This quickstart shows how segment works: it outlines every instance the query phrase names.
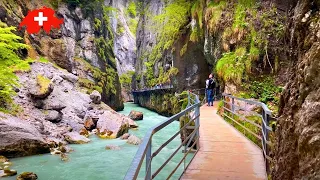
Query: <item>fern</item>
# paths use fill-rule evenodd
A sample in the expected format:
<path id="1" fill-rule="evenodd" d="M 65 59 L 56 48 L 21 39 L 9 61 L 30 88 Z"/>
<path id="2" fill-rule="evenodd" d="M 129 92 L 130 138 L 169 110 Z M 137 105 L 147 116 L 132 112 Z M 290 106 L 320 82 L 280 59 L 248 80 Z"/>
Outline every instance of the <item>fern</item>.
<path id="1" fill-rule="evenodd" d="M 0 21 L 0 110 L 4 111 L 10 109 L 12 102 L 11 98 L 15 93 L 13 90 L 13 86 L 18 86 L 17 78 L 14 72 L 20 70 L 24 71 L 29 69 L 29 65 L 24 61 L 20 59 L 16 52 L 21 49 L 29 48 L 28 46 L 19 42 L 22 38 L 16 35 L 12 31 L 16 31 L 15 27 L 9 27 L 4 23 Z"/>

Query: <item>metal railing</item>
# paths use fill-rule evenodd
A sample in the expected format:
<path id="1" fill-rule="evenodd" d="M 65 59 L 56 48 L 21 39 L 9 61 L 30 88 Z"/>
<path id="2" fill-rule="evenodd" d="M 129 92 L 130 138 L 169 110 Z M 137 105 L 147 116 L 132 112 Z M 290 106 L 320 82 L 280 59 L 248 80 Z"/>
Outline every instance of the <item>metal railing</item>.
<path id="1" fill-rule="evenodd" d="M 149 130 L 146 134 L 141 145 L 140 145 L 138 150 L 124 179 L 127 180 L 132 180 L 137 179 L 142 165 L 145 158 L 146 171 L 145 174 L 144 179 L 150 180 L 155 178 L 178 152 L 181 153 L 180 149 L 184 147 L 183 154 L 183 158 L 179 161 L 177 165 L 172 171 L 167 173 L 168 175 L 167 179 L 173 176 L 182 163 L 184 164 L 182 175 L 192 160 L 192 158 L 188 164 L 186 164 L 186 158 L 190 152 L 194 152 L 193 149 L 195 150 L 195 154 L 199 149 L 199 130 L 200 124 L 199 120 L 200 114 L 200 102 L 198 96 L 188 91 L 188 106 L 183 110 L 179 113 L 167 119 L 166 121 L 162 122 Z M 191 114 L 189 122 L 185 124 L 170 138 L 158 148 L 152 152 L 152 141 L 153 135 L 167 126 L 173 122 L 184 116 L 188 116 Z M 184 137 L 180 144 L 176 149 L 165 161 L 160 167 L 154 171 L 152 171 L 152 162 L 153 158 L 157 156 L 161 151 L 164 148 L 181 133 L 186 131 L 188 129 L 194 129 L 191 133 L 187 135 L 184 132 Z M 194 126 L 190 125 L 194 122 Z"/>
<path id="2" fill-rule="evenodd" d="M 222 94 L 223 107 L 224 111 L 223 115 L 242 128 L 247 132 L 254 136 L 261 141 L 261 146 L 265 162 L 266 168 L 267 173 L 269 174 L 270 170 L 270 163 L 272 160 L 271 156 L 270 158 L 269 146 L 271 146 L 271 142 L 269 140 L 269 132 L 273 130 L 272 129 L 269 125 L 270 119 L 271 121 L 271 116 L 272 114 L 268 107 L 264 103 L 246 99 L 235 97 L 229 94 Z M 251 115 L 261 117 L 262 121 L 261 124 L 258 123 L 248 119 L 248 116 L 238 113 L 241 111 L 251 113 Z M 237 118 L 246 123 L 248 122 L 249 123 L 260 129 L 260 135 L 255 133 L 250 129 L 246 127 L 241 123 L 237 120 L 234 118 Z M 250 110 L 246 107 L 249 105 L 256 105 L 261 107 L 261 113 L 257 113 L 256 111 Z M 235 104 L 235 100 L 239 101 L 239 104 L 244 104 L 244 106 L 242 105 L 237 105 Z M 226 100 L 228 99 L 229 101 Z"/>
<path id="3" fill-rule="evenodd" d="M 158 86 L 147 88 L 140 89 L 136 90 L 131 91 L 133 92 L 143 92 L 148 91 L 159 90 L 163 90 L 172 89 L 175 87 L 172 85 L 161 85 L 163 86 Z"/>

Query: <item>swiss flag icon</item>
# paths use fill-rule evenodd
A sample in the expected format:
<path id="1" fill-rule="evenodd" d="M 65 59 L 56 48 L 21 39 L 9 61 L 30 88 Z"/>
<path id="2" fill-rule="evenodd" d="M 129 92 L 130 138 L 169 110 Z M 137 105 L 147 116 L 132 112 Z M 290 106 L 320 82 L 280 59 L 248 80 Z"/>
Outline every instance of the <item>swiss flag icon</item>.
<path id="1" fill-rule="evenodd" d="M 33 10 L 34 11 L 29 11 L 27 15 L 22 21 L 19 26 L 20 28 L 24 26 L 26 26 L 26 29 L 29 34 L 33 34 L 41 32 L 40 31 L 42 27 L 46 33 L 49 34 L 52 28 L 57 28 L 58 30 L 63 22 L 63 19 L 58 19 L 60 18 L 55 17 L 55 12 L 53 9 L 45 7 L 42 7 L 44 8 Z"/>

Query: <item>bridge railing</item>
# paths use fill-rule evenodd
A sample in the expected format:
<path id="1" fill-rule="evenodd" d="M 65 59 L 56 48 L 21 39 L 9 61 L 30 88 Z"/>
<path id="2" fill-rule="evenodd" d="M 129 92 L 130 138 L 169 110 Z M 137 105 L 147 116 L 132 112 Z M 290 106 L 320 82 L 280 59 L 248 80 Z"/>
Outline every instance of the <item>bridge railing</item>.
<path id="1" fill-rule="evenodd" d="M 188 106 L 183 110 L 179 113 L 171 117 L 152 128 L 147 132 L 138 150 L 124 179 L 127 180 L 134 180 L 138 178 L 141 169 L 141 167 L 145 159 L 145 175 L 142 174 L 143 178 L 149 180 L 154 179 L 163 169 L 177 153 L 183 153 L 183 156 L 181 160 L 179 160 L 177 166 L 173 168 L 171 172 L 167 172 L 168 176 L 166 179 L 170 179 L 176 172 L 178 168 L 183 166 L 183 173 L 187 168 L 192 159 L 188 162 L 186 162 L 187 156 L 192 153 L 194 153 L 193 158 L 200 148 L 199 143 L 199 130 L 200 124 L 199 120 L 200 114 L 200 102 L 198 96 L 188 91 Z M 164 128 L 170 124 L 178 120 L 184 116 L 189 116 L 190 118 L 189 122 L 183 125 L 172 137 L 168 139 L 159 147 L 156 150 L 152 151 L 152 143 L 153 137 L 156 133 Z M 170 155 L 160 167 L 153 171 L 152 161 L 164 148 L 184 131 L 192 129 L 194 130 L 182 139 L 180 144 L 176 148 L 174 152 Z M 194 124 L 194 126 L 190 125 Z M 184 150 L 181 149 L 184 148 Z"/>
<path id="2" fill-rule="evenodd" d="M 164 85 L 160 86 L 156 86 L 148 88 L 140 89 L 131 91 L 134 92 L 143 92 L 147 91 L 162 90 L 172 89 L 175 87 L 172 85 Z"/>
<path id="3" fill-rule="evenodd" d="M 244 131 L 249 133 L 261 141 L 261 147 L 263 154 L 266 166 L 267 173 L 269 173 L 270 167 L 270 162 L 273 160 L 270 156 L 269 148 L 271 145 L 269 134 L 272 130 L 272 129 L 269 125 L 271 118 L 272 113 L 268 107 L 264 103 L 246 99 L 235 97 L 229 94 L 222 94 L 223 107 L 224 111 L 223 115 L 229 119 L 234 123 L 244 129 Z M 262 118 L 261 124 L 248 119 L 246 115 L 242 115 L 245 114 L 239 112 L 246 112 L 250 114 Z M 259 129 L 260 129 L 260 133 L 258 134 L 245 126 L 239 122 L 239 120 L 244 122 L 249 123 Z M 259 113 L 247 107 L 247 106 L 252 105 L 261 107 L 261 113 Z"/>

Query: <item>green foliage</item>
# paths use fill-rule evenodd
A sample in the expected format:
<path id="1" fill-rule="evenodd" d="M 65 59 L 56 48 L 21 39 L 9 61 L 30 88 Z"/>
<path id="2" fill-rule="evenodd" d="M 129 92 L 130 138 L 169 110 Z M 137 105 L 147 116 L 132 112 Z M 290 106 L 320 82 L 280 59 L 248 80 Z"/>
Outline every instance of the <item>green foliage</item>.
<path id="1" fill-rule="evenodd" d="M 39 60 L 39 62 L 45 63 L 49 63 L 49 60 L 43 57 L 40 57 Z"/>
<path id="2" fill-rule="evenodd" d="M 272 102 L 278 105 L 279 101 L 280 93 L 282 92 L 282 88 L 281 87 L 276 85 L 274 81 L 274 77 L 270 76 L 261 76 L 261 77 L 253 79 L 251 79 L 250 84 L 243 85 L 242 87 L 244 88 L 251 98 L 260 99 L 258 100 L 265 103 Z"/>
<path id="3" fill-rule="evenodd" d="M 127 71 L 129 72 L 125 73 L 120 76 L 120 82 L 123 88 L 124 87 L 127 89 L 131 89 L 132 77 L 135 73 L 134 71 Z"/>
<path id="4" fill-rule="evenodd" d="M 91 80 L 84 78 L 79 78 L 78 82 L 81 87 L 85 87 L 86 88 L 92 92 L 94 90 L 92 90 L 95 85 L 95 82 Z"/>
<path id="5" fill-rule="evenodd" d="M 129 5 L 126 11 L 126 14 L 133 18 L 135 18 L 137 15 L 137 10 L 136 3 L 133 1 L 132 0 L 129 4 Z"/>
<path id="6" fill-rule="evenodd" d="M 191 6 L 191 2 L 184 0 L 177 0 L 175 1 L 164 8 L 164 13 L 161 14 L 154 17 L 155 27 L 159 34 L 157 38 L 157 42 L 158 42 L 154 48 L 153 49 L 149 57 L 149 59 L 153 62 L 162 57 L 162 53 L 172 47 L 172 46 L 176 39 L 180 36 L 182 32 L 181 29 L 188 21 L 188 15 L 190 11 Z"/>
<path id="7" fill-rule="evenodd" d="M 113 68 L 109 65 L 107 65 L 106 70 L 106 74 L 104 79 L 102 79 L 102 83 L 105 84 L 106 92 L 110 94 L 116 94 L 116 88 L 115 86 L 117 81 L 116 81 L 118 77 L 118 75 L 115 69 Z"/>
<path id="8" fill-rule="evenodd" d="M 233 82 L 239 85 L 247 80 L 250 74 L 254 62 L 262 63 L 262 57 L 264 56 L 263 64 L 267 65 L 266 60 L 268 60 L 267 53 L 270 37 L 277 37 L 283 30 L 279 24 L 281 24 L 279 19 L 277 20 L 276 10 L 264 9 L 262 10 L 263 7 L 259 7 L 255 0 L 240 0 L 235 5 L 234 9 L 232 26 L 228 27 L 226 26 L 222 36 L 224 49 L 229 52 L 225 53 L 222 58 L 218 60 L 215 68 L 219 76 L 225 81 Z M 230 47 L 231 41 L 235 49 L 230 51 Z M 215 25 L 219 20 L 213 20 Z M 240 56 L 236 53 L 241 50 Z M 216 3 L 213 7 L 218 7 Z M 275 31 L 277 28 L 279 32 Z M 215 27 L 212 27 L 214 31 Z"/>
<path id="9" fill-rule="evenodd" d="M 245 4 L 244 4 L 240 2 L 238 2 L 236 7 L 235 10 L 234 18 L 234 22 L 232 26 L 234 30 L 242 29 L 248 26 L 248 23 L 245 21 L 246 17 L 246 8 Z"/>
<path id="10" fill-rule="evenodd" d="M 101 27 L 101 20 L 97 18 L 95 18 L 94 21 L 94 25 L 95 31 L 99 31 L 99 30 Z"/>
<path id="11" fill-rule="evenodd" d="M 153 48 L 151 52 L 147 56 L 148 62 L 145 63 L 147 71 L 143 73 L 146 78 L 148 86 L 150 86 L 169 80 L 168 75 L 170 74 L 164 74 L 163 69 L 159 71 L 161 71 L 158 79 L 154 76 L 153 69 L 154 63 L 162 57 L 164 51 L 169 50 L 177 39 L 178 39 L 183 32 L 184 26 L 188 23 L 189 19 L 188 17 L 191 9 L 192 2 L 185 0 L 176 0 L 167 5 L 164 9 L 163 13 L 154 17 L 153 18 L 154 25 L 153 29 L 158 33 L 157 40 L 157 44 Z M 181 54 L 185 53 L 186 47 L 181 51 Z"/>
<path id="12" fill-rule="evenodd" d="M 221 19 L 222 13 L 226 7 L 227 5 L 226 1 L 222 1 L 224 0 L 218 2 L 212 1 L 208 4 L 208 6 L 204 17 L 207 25 L 207 29 L 212 33 L 214 33 L 220 28 L 219 23 Z"/>
<path id="13" fill-rule="evenodd" d="M 117 73 L 114 68 L 107 64 L 106 63 L 106 67 L 105 71 L 102 71 L 98 68 L 93 66 L 84 60 L 80 58 L 76 58 L 75 61 L 77 61 L 82 64 L 83 67 L 84 65 L 84 70 L 91 73 L 93 76 L 94 81 L 89 79 L 85 77 L 81 77 L 78 82 L 79 86 L 85 88 L 89 94 L 94 90 L 96 90 L 100 92 L 100 93 L 105 92 L 105 93 L 110 95 L 112 94 L 116 94 L 116 89 L 115 85 L 117 84 L 117 80 L 118 78 Z"/>
<path id="14" fill-rule="evenodd" d="M 28 46 L 19 42 L 22 38 L 16 35 L 12 31 L 16 31 L 15 27 L 9 27 L 4 23 L 0 22 L 0 110 L 2 111 L 9 112 L 13 110 L 13 102 L 11 97 L 16 94 L 13 90 L 13 86 L 18 86 L 17 78 L 13 71 L 25 71 L 30 69 L 28 63 L 20 59 L 16 52 L 21 49 L 29 48 Z"/>
<path id="15" fill-rule="evenodd" d="M 122 35 L 125 31 L 125 29 L 122 23 L 120 22 L 122 21 L 118 21 L 117 26 L 117 33 L 118 35 Z"/>
<path id="16" fill-rule="evenodd" d="M 99 57 L 100 58 L 109 64 L 113 67 L 116 68 L 116 61 L 114 57 L 113 44 L 114 46 L 113 39 L 109 39 L 108 41 L 102 37 L 98 37 L 100 38 L 95 38 L 94 41 L 97 48 L 97 50 Z"/>
<path id="17" fill-rule="evenodd" d="M 187 43 L 181 48 L 180 52 L 180 56 L 183 56 L 186 52 L 188 47 L 188 43 Z"/>
<path id="18" fill-rule="evenodd" d="M 177 68 L 173 67 L 171 68 L 166 72 L 164 72 L 163 68 L 160 68 L 160 71 L 159 76 L 156 81 L 158 82 L 156 83 L 162 83 L 160 84 L 169 83 L 171 80 L 170 79 L 178 74 L 179 70 Z"/>
<path id="19" fill-rule="evenodd" d="M 203 36 L 203 12 L 205 4 L 205 1 L 203 0 L 196 0 L 193 4 L 191 8 L 191 16 L 193 20 L 196 23 L 191 27 L 191 31 L 190 40 L 193 42 L 198 42 Z"/>
<path id="20" fill-rule="evenodd" d="M 219 76 L 223 78 L 224 81 L 231 81 L 239 84 L 241 83 L 245 68 L 244 60 L 246 55 L 246 51 L 245 48 L 240 48 L 235 51 L 237 52 L 231 52 L 223 54 L 223 56 L 218 62 L 216 66 L 216 70 Z"/>
<path id="21" fill-rule="evenodd" d="M 129 24 L 129 28 L 133 35 L 136 35 L 138 23 L 139 22 L 135 19 L 130 19 L 129 22 L 128 26 Z"/>

